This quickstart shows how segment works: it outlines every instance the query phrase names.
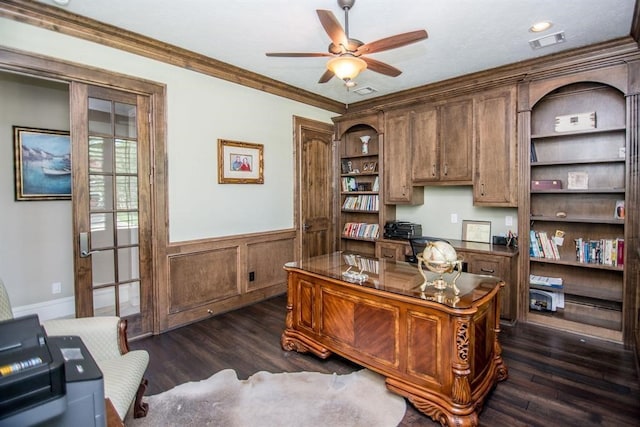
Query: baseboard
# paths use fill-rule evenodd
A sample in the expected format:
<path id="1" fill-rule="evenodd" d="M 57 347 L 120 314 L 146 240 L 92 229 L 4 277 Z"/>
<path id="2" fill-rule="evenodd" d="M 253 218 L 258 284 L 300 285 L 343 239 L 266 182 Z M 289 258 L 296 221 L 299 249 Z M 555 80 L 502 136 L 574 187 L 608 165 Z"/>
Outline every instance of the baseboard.
<path id="1" fill-rule="evenodd" d="M 75 301 L 74 297 L 66 297 L 53 300 L 11 308 L 12 309 L 14 317 L 20 317 L 33 314 L 37 314 L 41 322 L 46 320 L 69 317 L 75 317 Z"/>

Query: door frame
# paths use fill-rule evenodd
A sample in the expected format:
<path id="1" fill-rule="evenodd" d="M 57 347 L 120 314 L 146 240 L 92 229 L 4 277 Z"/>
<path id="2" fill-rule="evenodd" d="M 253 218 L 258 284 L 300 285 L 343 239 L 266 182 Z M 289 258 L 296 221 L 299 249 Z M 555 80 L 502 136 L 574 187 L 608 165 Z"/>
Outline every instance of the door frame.
<path id="1" fill-rule="evenodd" d="M 152 333 L 159 334 L 159 308 L 163 306 L 163 292 L 158 291 L 168 282 L 167 267 L 168 228 L 166 227 L 168 214 L 167 196 L 166 149 L 166 116 L 165 112 L 166 98 L 166 85 L 125 75 L 102 69 L 85 66 L 55 58 L 4 47 L 0 47 L 0 70 L 56 80 L 68 83 L 79 82 L 91 85 L 108 87 L 149 97 L 151 107 L 150 120 L 150 135 L 151 183 L 152 187 L 151 200 L 152 212 L 151 229 L 151 239 L 156 243 L 152 245 L 152 276 L 151 303 Z M 77 237 L 73 234 L 74 250 L 79 243 Z M 74 117 L 70 117 L 70 125 L 74 126 Z M 78 101 L 70 97 L 70 103 Z"/>
<path id="2" fill-rule="evenodd" d="M 307 129 L 321 131 L 326 131 L 329 127 L 333 128 L 332 157 L 333 170 L 335 171 L 338 159 L 338 155 L 337 144 L 335 138 L 335 126 L 332 124 L 293 115 L 294 139 L 294 226 L 296 233 L 294 253 L 297 261 L 303 258 L 303 249 L 302 245 L 303 241 L 302 200 L 302 190 L 301 185 L 302 169 L 302 139 L 303 129 Z M 338 241 L 337 226 L 334 219 L 338 217 L 338 206 L 336 200 L 339 198 L 334 198 L 334 202 L 331 210 L 334 221 L 333 224 L 333 232 L 334 240 L 332 243 L 334 250 L 337 248 Z M 336 183 L 334 177 L 329 177 L 332 181 L 331 185 L 335 194 Z"/>

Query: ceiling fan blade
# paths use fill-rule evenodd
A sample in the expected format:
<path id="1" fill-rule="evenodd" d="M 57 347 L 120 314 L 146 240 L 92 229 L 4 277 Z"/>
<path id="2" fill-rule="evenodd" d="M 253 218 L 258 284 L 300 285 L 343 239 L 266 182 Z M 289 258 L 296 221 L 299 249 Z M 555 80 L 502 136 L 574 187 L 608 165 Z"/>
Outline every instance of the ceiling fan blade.
<path id="1" fill-rule="evenodd" d="M 426 30 L 418 30 L 416 31 L 408 32 L 385 38 L 365 44 L 359 47 L 356 52 L 356 55 L 368 54 L 383 51 L 400 47 L 425 39 L 428 37 Z"/>
<path id="2" fill-rule="evenodd" d="M 317 10 L 318 17 L 323 27 L 329 36 L 331 40 L 335 46 L 348 46 L 348 39 L 346 34 L 343 28 L 335 16 L 331 11 L 325 10 Z"/>
<path id="3" fill-rule="evenodd" d="M 396 77 L 403 72 L 398 69 L 385 63 L 366 57 L 359 57 L 367 63 L 367 69 L 376 72 L 392 77 Z"/>
<path id="4" fill-rule="evenodd" d="M 271 57 L 322 57 L 333 56 L 332 54 L 326 53 L 314 53 L 294 52 L 284 52 L 280 53 L 266 53 L 266 56 Z"/>
<path id="5" fill-rule="evenodd" d="M 334 76 L 334 72 L 328 69 L 327 69 L 321 77 L 318 82 L 319 83 L 325 83 L 332 79 Z"/>

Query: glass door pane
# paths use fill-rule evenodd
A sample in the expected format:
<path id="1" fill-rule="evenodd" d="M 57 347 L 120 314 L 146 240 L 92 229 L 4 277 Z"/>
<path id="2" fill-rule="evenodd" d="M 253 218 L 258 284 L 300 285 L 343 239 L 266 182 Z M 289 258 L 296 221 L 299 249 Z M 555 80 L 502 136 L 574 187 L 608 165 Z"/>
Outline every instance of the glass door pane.
<path id="1" fill-rule="evenodd" d="M 104 99 L 89 97 L 88 104 L 89 123 L 88 128 L 88 174 L 90 201 L 89 211 L 91 226 L 92 275 L 93 307 L 95 315 L 109 315 L 126 316 L 140 313 L 140 270 L 138 213 L 138 168 L 137 111 L 136 105 Z"/>

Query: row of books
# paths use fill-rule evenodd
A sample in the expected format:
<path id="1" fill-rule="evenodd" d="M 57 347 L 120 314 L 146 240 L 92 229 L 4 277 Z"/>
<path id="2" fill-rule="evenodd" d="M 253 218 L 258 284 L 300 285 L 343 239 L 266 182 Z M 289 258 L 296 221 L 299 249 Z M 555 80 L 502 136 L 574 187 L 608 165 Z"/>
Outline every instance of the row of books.
<path id="1" fill-rule="evenodd" d="M 552 277 L 542 276 L 530 274 L 530 278 L 529 280 L 530 284 L 551 288 L 558 289 L 563 289 L 563 279 L 559 277 Z"/>
<path id="2" fill-rule="evenodd" d="M 355 178 L 353 177 L 342 177 L 341 182 L 342 192 L 357 191 L 357 183 Z"/>
<path id="3" fill-rule="evenodd" d="M 379 192 L 379 178 L 380 177 L 376 176 L 372 184 L 369 180 L 369 182 L 364 182 L 358 183 L 355 177 L 342 177 L 341 184 L 342 192 L 361 191 L 368 191 Z"/>
<path id="4" fill-rule="evenodd" d="M 355 267 L 362 271 L 365 271 L 373 273 L 378 274 L 379 270 L 379 261 L 375 259 L 367 258 L 359 256 L 361 255 L 349 254 L 344 254 L 343 257 L 346 264 L 350 266 Z"/>
<path id="5" fill-rule="evenodd" d="M 582 238 L 575 239 L 576 249 L 576 261 L 583 263 L 601 264 L 611 266 L 624 266 L 624 238 L 591 240 L 586 240 Z"/>
<path id="6" fill-rule="evenodd" d="M 379 195 L 359 195 L 357 196 L 346 196 L 341 209 L 350 210 L 375 211 L 379 210 Z"/>
<path id="7" fill-rule="evenodd" d="M 362 238 L 377 239 L 379 235 L 379 228 L 378 224 L 346 222 L 343 231 L 343 236 L 348 237 Z"/>
<path id="8" fill-rule="evenodd" d="M 543 231 L 530 230 L 530 256 L 534 257 L 552 259 L 560 259 L 560 257 L 556 242 Z"/>

